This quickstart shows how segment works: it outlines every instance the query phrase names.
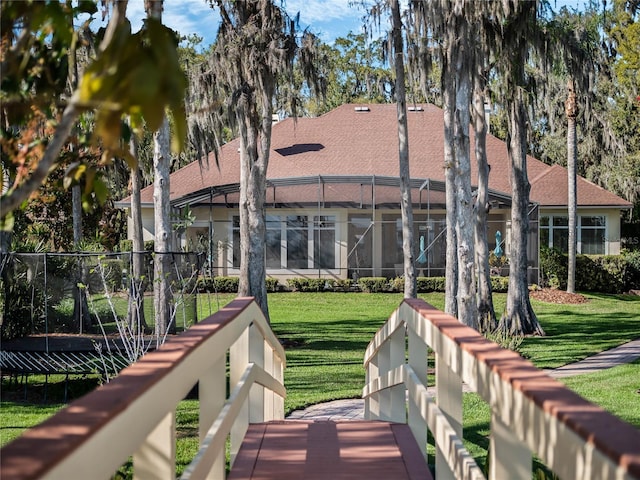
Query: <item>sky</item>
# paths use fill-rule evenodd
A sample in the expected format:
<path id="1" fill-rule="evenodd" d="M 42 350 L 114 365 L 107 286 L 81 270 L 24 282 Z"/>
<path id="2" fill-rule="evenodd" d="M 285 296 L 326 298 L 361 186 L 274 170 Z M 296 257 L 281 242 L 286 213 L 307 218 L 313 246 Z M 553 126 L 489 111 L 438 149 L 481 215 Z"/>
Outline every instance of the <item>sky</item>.
<path id="1" fill-rule="evenodd" d="M 286 9 L 291 16 L 300 15 L 300 28 L 308 28 L 325 42 L 331 44 L 338 37 L 345 37 L 349 32 L 360 33 L 362 29 L 363 10 L 354 6 L 348 6 L 353 0 L 285 0 Z M 209 5 L 208 0 L 164 0 L 163 22 L 184 36 L 194 33 L 203 38 L 201 49 L 206 48 L 213 42 L 219 21 L 217 14 Z M 143 0 L 130 0 L 128 4 L 127 15 L 131 22 L 134 32 L 139 29 L 145 16 Z M 550 0 L 552 6 L 559 9 L 563 5 L 579 8 L 586 0 Z M 106 26 L 106 20 L 101 24 Z"/>
<path id="2" fill-rule="evenodd" d="M 331 43 L 338 37 L 344 37 L 351 31 L 360 32 L 363 11 L 357 8 L 349 6 L 350 0 L 286 0 L 286 10 L 292 16 L 300 13 L 300 28 L 308 28 L 325 42 Z M 206 0 L 164 0 L 163 23 L 177 31 L 183 36 L 194 33 L 204 38 L 200 47 L 206 48 L 213 42 L 219 22 L 219 18 Z M 145 16 L 143 0 L 130 0 L 127 9 L 127 16 L 132 23 L 132 28 L 135 32 L 140 28 L 142 20 Z M 100 22 L 98 26 L 106 26 L 106 21 Z"/>

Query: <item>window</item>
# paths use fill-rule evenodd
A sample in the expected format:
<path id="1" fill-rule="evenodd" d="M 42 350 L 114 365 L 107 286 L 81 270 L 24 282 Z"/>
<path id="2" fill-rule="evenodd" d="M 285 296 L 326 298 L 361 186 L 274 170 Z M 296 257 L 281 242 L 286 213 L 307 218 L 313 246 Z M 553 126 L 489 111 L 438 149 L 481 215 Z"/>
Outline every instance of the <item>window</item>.
<path id="1" fill-rule="evenodd" d="M 285 216 L 275 215 L 266 215 L 265 261 L 267 269 L 336 269 L 336 216 L 320 216 L 292 215 Z M 233 268 L 240 268 L 240 243 L 239 216 L 233 216 L 232 225 L 232 256 Z"/>
<path id="2" fill-rule="evenodd" d="M 287 232 L 287 268 L 292 269 L 305 269 L 309 268 L 308 261 L 309 256 L 308 245 L 308 239 L 309 235 L 308 228 L 308 220 L 306 216 L 287 216 Z"/>
<path id="3" fill-rule="evenodd" d="M 281 240 L 282 238 L 282 231 L 281 218 L 278 216 L 274 216 L 266 215 L 266 268 L 281 268 L 282 248 Z"/>
<path id="4" fill-rule="evenodd" d="M 606 216 L 582 216 L 580 219 L 580 237 L 578 241 L 580 242 L 580 252 L 583 254 L 605 254 L 606 230 Z"/>
<path id="5" fill-rule="evenodd" d="M 330 269 L 335 268 L 335 216 L 314 216 L 314 268 L 319 269 Z"/>
<path id="6" fill-rule="evenodd" d="M 577 230 L 578 253 L 585 254 L 606 254 L 606 216 L 579 216 Z M 541 246 L 546 246 L 557 249 L 564 253 L 568 252 L 568 216 L 545 216 L 540 218 L 540 242 Z"/>

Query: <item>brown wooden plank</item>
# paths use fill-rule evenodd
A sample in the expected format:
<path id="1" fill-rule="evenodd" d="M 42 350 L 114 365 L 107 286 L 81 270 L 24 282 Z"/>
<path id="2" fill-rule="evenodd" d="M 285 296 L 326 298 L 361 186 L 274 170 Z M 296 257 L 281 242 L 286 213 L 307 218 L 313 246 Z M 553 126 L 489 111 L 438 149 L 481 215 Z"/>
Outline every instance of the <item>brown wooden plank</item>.
<path id="1" fill-rule="evenodd" d="M 260 449 L 267 425 L 264 423 L 259 424 L 250 424 L 233 466 L 232 470 L 227 478 L 229 480 L 251 478 Z"/>
<path id="2" fill-rule="evenodd" d="M 422 479 L 425 480 L 432 480 L 433 476 L 429 470 L 426 460 L 411 431 L 409 425 L 403 424 L 392 424 L 391 427 L 395 437 L 397 445 L 402 453 L 407 470 L 409 479 L 414 480 Z"/>
<path id="3" fill-rule="evenodd" d="M 365 478 L 369 480 L 397 480 L 421 478 L 431 478 L 427 465 L 407 427 L 409 438 L 401 427 L 395 432 L 397 426 L 384 422 L 353 421 L 337 422 L 281 421 L 264 424 L 264 436 L 260 442 L 255 436 L 260 430 L 254 426 L 250 427 L 251 435 L 242 447 L 229 478 L 235 480 L 297 480 L 303 478 L 309 480 L 353 480 Z M 256 447 L 259 443 L 259 451 L 256 455 Z M 407 452 L 398 447 L 400 443 Z"/>

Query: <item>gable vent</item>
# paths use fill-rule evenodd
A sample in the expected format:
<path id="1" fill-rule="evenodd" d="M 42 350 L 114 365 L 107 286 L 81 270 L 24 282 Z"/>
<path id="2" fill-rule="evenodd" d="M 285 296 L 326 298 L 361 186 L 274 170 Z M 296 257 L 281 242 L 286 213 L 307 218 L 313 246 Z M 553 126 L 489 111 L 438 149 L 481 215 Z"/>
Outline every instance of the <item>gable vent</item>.
<path id="1" fill-rule="evenodd" d="M 368 106 L 357 106 L 353 109 L 357 112 L 369 112 L 370 110 Z"/>

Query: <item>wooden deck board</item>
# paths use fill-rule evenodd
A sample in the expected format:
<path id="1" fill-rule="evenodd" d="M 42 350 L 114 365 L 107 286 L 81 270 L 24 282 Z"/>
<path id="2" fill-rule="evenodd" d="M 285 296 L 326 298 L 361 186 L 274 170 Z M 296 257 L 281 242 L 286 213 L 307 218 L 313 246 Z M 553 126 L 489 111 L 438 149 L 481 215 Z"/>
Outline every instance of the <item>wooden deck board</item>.
<path id="1" fill-rule="evenodd" d="M 354 480 L 358 479 L 377 480 L 430 479 L 431 475 L 420 450 L 413 440 L 408 426 L 383 422 L 355 421 L 334 422 L 293 421 L 292 420 L 251 425 L 228 480 L 297 480 L 301 479 L 318 480 Z"/>

